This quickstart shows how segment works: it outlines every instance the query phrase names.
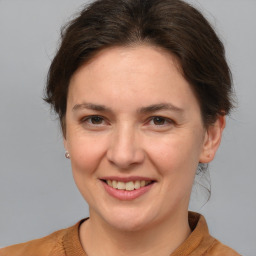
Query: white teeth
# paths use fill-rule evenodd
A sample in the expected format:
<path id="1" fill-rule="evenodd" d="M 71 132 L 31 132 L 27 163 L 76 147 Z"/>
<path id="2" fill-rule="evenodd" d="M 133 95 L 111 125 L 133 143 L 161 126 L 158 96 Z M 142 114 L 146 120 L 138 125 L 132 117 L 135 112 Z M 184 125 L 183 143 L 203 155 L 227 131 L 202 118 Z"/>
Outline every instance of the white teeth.
<path id="1" fill-rule="evenodd" d="M 145 180 L 139 181 L 140 180 L 134 181 L 124 182 L 113 180 L 106 180 L 106 182 L 109 186 L 119 190 L 124 190 L 131 191 L 136 189 L 140 189 L 140 188 L 145 186 L 151 183 L 151 181 L 147 180 L 146 182 Z"/>
<path id="2" fill-rule="evenodd" d="M 139 189 L 140 187 L 140 181 L 135 181 L 134 189 L 135 187 L 135 189 Z"/>
<path id="3" fill-rule="evenodd" d="M 128 182 L 125 184 L 126 188 L 126 190 L 130 191 L 134 190 L 134 184 L 131 180 L 130 182 Z"/>
<path id="4" fill-rule="evenodd" d="M 117 181 L 113 180 L 112 182 L 112 186 L 113 188 L 117 188 Z"/>
<path id="5" fill-rule="evenodd" d="M 120 181 L 118 181 L 117 185 L 117 189 L 121 190 L 122 188 L 124 190 L 126 187 L 125 183 Z"/>

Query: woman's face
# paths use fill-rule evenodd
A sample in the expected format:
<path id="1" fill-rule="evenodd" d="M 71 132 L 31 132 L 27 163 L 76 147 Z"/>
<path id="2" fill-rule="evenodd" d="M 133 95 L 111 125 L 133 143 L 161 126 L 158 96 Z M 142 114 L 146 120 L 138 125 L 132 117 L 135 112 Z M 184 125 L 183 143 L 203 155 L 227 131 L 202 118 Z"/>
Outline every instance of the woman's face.
<path id="1" fill-rule="evenodd" d="M 73 175 L 78 188 L 89 205 L 91 218 L 100 220 L 116 228 L 126 230 L 138 230 L 158 223 L 167 221 L 175 216 L 186 214 L 192 186 L 196 169 L 199 162 L 207 162 L 212 159 L 217 147 L 211 147 L 216 131 L 212 136 L 210 130 L 205 130 L 203 125 L 198 102 L 188 83 L 178 70 L 178 64 L 174 57 L 162 50 L 148 46 L 137 46 L 135 47 L 116 47 L 103 50 L 89 63 L 81 67 L 73 76 L 70 83 L 67 102 L 65 147 L 70 153 Z"/>

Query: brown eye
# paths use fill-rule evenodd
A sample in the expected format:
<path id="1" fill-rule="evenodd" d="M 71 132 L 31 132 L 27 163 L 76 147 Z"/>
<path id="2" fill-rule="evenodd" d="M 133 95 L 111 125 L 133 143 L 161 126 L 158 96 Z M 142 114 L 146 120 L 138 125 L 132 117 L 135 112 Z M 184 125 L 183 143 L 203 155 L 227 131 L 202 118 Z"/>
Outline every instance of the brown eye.
<path id="1" fill-rule="evenodd" d="M 93 124 L 97 125 L 102 124 L 103 120 L 103 118 L 99 116 L 93 116 L 91 117 L 90 117 L 88 121 L 90 120 L 91 124 Z"/>
<path id="2" fill-rule="evenodd" d="M 80 121 L 85 124 L 90 125 L 100 126 L 105 124 L 105 121 L 103 117 L 99 116 L 88 116 L 84 118 Z"/>
<path id="3" fill-rule="evenodd" d="M 152 120 L 155 126 L 156 125 L 165 125 L 166 123 L 166 119 L 161 117 L 154 117 Z"/>

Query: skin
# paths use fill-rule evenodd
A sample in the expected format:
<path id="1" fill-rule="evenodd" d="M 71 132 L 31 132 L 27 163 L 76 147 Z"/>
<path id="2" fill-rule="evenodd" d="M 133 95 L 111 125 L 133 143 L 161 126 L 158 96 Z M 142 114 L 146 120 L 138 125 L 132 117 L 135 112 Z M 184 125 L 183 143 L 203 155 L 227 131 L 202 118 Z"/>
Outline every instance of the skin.
<path id="1" fill-rule="evenodd" d="M 190 86 L 181 74 L 178 62 L 175 57 L 161 49 L 151 46 L 142 45 L 131 47 L 114 47 L 100 51 L 93 60 L 79 68 L 73 76 L 70 83 L 67 102 L 66 123 L 66 131 L 64 144 L 69 153 L 75 182 L 83 197 L 88 203 L 90 211 L 90 219 L 82 224 L 80 231 L 81 242 L 88 255 L 170 255 L 191 233 L 188 222 L 188 205 L 195 173 L 199 162 L 209 162 L 213 159 L 220 142 L 223 129 L 225 125 L 225 117 L 218 117 L 214 124 L 206 128 L 203 123 L 198 102 Z M 106 176 L 128 177 L 135 176 L 145 177 L 155 181 L 149 191 L 134 200 L 118 200 L 107 193 L 99 179 Z M 148 107 L 157 104 L 158 109 Z M 162 108 L 168 104 L 169 108 Z"/>

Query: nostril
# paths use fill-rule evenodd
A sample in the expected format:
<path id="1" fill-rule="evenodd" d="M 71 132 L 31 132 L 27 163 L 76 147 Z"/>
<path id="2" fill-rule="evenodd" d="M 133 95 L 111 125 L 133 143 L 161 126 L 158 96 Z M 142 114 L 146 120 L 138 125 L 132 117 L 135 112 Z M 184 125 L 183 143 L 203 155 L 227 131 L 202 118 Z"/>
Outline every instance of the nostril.
<path id="1" fill-rule="evenodd" d="M 145 157 L 144 153 L 143 151 L 139 149 L 133 148 L 129 150 L 125 150 L 119 149 L 120 150 L 114 149 L 113 148 L 108 151 L 107 156 L 109 162 L 117 166 L 121 169 L 127 169 L 134 165 L 142 163 Z"/>

